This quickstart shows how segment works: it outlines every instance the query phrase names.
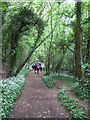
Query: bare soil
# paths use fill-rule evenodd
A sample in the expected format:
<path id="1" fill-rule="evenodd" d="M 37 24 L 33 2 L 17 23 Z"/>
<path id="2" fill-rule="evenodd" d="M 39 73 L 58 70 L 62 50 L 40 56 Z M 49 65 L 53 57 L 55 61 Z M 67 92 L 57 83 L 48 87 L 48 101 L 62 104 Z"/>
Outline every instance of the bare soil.
<path id="1" fill-rule="evenodd" d="M 70 115 L 68 110 L 66 110 L 62 104 L 58 99 L 58 88 L 60 88 L 64 86 L 68 91 L 68 93 L 72 98 L 76 98 L 80 103 L 81 104 L 85 107 L 87 112 L 88 112 L 88 101 L 86 100 L 82 100 L 75 95 L 71 88 L 69 83 L 65 81 L 59 80 L 57 82 L 55 88 L 51 89 L 47 88 L 41 79 L 43 78 L 44 72 L 42 72 L 39 74 L 35 74 L 34 71 L 32 71 L 27 75 L 26 80 L 26 84 L 21 96 L 16 102 L 14 106 L 14 110 L 11 116 L 11 118 L 65 118 L 70 118 Z"/>
<path id="2" fill-rule="evenodd" d="M 63 106 L 58 99 L 58 90 L 56 88 L 52 89 L 50 89 L 46 87 L 41 79 L 44 73 L 45 72 L 43 72 L 39 74 L 34 74 L 33 70 L 32 72 L 30 72 L 26 78 L 26 85 L 22 93 L 21 97 L 17 100 L 15 104 L 13 113 L 12 114 L 11 118 L 67 118 L 69 117 L 69 113 Z"/>

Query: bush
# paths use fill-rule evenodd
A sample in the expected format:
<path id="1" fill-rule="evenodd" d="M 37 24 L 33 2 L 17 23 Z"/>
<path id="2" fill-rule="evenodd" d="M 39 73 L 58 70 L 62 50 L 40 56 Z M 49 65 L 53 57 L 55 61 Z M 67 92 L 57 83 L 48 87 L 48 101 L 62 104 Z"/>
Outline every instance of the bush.
<path id="1" fill-rule="evenodd" d="M 44 76 L 42 79 L 44 83 L 45 83 L 48 88 L 53 88 L 55 86 L 56 82 L 56 80 L 51 77 L 53 76 Z"/>
<path id="2" fill-rule="evenodd" d="M 86 120 L 88 119 L 87 115 L 88 116 L 85 111 L 85 108 L 79 104 L 79 103 L 76 99 L 72 98 L 69 96 L 68 95 L 66 92 L 67 91 L 63 88 L 59 90 L 58 95 L 59 100 L 63 103 L 63 104 L 70 112 L 72 118 L 79 120 Z"/>
<path id="3" fill-rule="evenodd" d="M 23 67 L 21 71 L 19 72 L 18 76 L 22 76 L 20 75 L 26 76 L 29 72 L 31 69 L 28 67 Z"/>
<path id="4" fill-rule="evenodd" d="M 12 111 L 13 111 L 13 107 L 14 103 L 18 97 L 19 95 L 20 97 L 23 88 L 25 84 L 25 80 L 24 77 L 11 77 L 13 78 L 9 78 L 5 80 L 1 80 L 0 82 L 2 89 L 2 97 L 0 98 L 2 101 L 2 106 L 0 106 L 1 108 L 1 117 L 4 118 L 9 117 L 10 116 Z"/>
<path id="5" fill-rule="evenodd" d="M 43 79 L 42 79 L 47 86 L 48 88 L 52 88 L 56 85 L 56 81 L 59 80 L 66 80 L 74 82 L 75 80 L 73 76 L 64 75 L 64 74 L 53 73 L 47 76 L 44 76 Z"/>
<path id="6" fill-rule="evenodd" d="M 58 76 L 59 80 L 67 80 L 72 81 L 76 81 L 76 78 L 74 76 L 63 74 L 59 74 Z"/>
<path id="7" fill-rule="evenodd" d="M 52 76 L 52 78 L 57 80 L 59 78 L 58 74 L 59 75 L 58 73 L 53 73 L 49 75 L 51 78 Z"/>
<path id="8" fill-rule="evenodd" d="M 65 75 L 66 74 L 61 74 L 53 73 L 55 74 L 51 74 L 47 76 L 44 76 L 43 79 L 44 83 L 50 88 L 53 88 L 55 85 L 57 80 L 62 80 L 69 81 L 71 86 L 72 86 L 72 88 L 76 95 L 78 95 L 78 97 L 80 97 L 82 99 L 90 99 L 90 93 L 89 95 L 90 91 L 90 87 L 89 83 L 87 83 L 81 84 L 78 79 L 74 78 L 76 77 Z"/>
<path id="9" fill-rule="evenodd" d="M 75 77 L 62 74 L 59 74 L 58 76 L 60 81 L 61 80 L 67 80 L 71 82 L 72 83 L 74 83 L 70 85 L 72 85 L 72 88 L 76 95 L 78 95 L 78 97 L 80 97 L 82 99 L 90 99 L 90 93 L 89 95 L 90 91 L 90 87 L 89 83 L 85 83 L 87 82 L 80 84 L 82 83 L 78 81 L 81 81 L 75 78 Z"/>
<path id="10" fill-rule="evenodd" d="M 72 85 L 73 90 L 77 96 L 78 95 L 81 99 L 90 99 L 90 88 L 88 84 L 90 83 L 85 83 L 81 84 L 80 82 L 75 82 L 77 83 L 74 83 L 73 87 Z"/>

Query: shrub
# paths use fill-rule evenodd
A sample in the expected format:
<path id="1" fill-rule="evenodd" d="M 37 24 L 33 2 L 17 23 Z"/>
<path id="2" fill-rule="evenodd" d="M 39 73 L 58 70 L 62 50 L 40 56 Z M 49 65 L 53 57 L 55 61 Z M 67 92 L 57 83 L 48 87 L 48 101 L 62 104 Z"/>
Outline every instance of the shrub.
<path id="1" fill-rule="evenodd" d="M 43 79 L 42 79 L 47 86 L 48 88 L 52 88 L 56 85 L 56 81 L 59 80 L 68 80 L 74 82 L 75 80 L 73 76 L 64 75 L 64 74 L 53 73 L 47 76 L 44 76 Z"/>
<path id="2" fill-rule="evenodd" d="M 1 117 L 4 118 L 9 117 L 10 116 L 12 111 L 13 111 L 13 107 L 14 103 L 18 97 L 19 95 L 20 97 L 23 88 L 25 84 L 25 79 L 22 77 L 11 77 L 13 78 L 9 78 L 5 80 L 2 80 L 0 81 L 2 89 L 2 97 L 1 98 L 2 102 L 2 106 L 0 106 L 1 108 Z"/>
<path id="3" fill-rule="evenodd" d="M 58 79 L 58 75 L 60 74 L 57 73 L 53 73 L 48 76 L 50 76 L 54 79 L 58 80 L 56 79 Z"/>
<path id="4" fill-rule="evenodd" d="M 59 74 L 58 76 L 59 80 L 67 80 L 72 81 L 76 81 L 76 78 L 74 76 L 63 74 Z"/>
<path id="5" fill-rule="evenodd" d="M 19 72 L 18 76 L 22 76 L 20 75 L 26 76 L 29 72 L 31 69 L 28 67 L 23 67 L 21 71 Z"/>
<path id="6" fill-rule="evenodd" d="M 77 95 L 82 99 L 90 99 L 90 88 L 88 84 L 90 83 L 85 83 L 81 84 L 80 82 L 75 82 L 77 83 L 74 83 L 72 87 L 74 92 L 75 92 L 76 96 Z"/>
<path id="7" fill-rule="evenodd" d="M 80 84 L 82 83 L 78 81 L 81 81 L 72 76 L 70 76 L 63 74 L 58 74 L 58 75 L 57 79 L 60 80 L 65 80 L 70 81 L 70 83 L 72 87 L 72 88 L 76 95 L 82 99 L 90 99 L 90 93 L 89 95 L 90 91 L 90 86 L 88 82 L 87 82 Z"/>
<path id="8" fill-rule="evenodd" d="M 50 76 L 44 76 L 42 79 L 44 83 L 45 83 L 48 88 L 53 88 L 55 86 L 56 82 L 57 81 Z"/>
<path id="9" fill-rule="evenodd" d="M 68 95 L 66 92 L 67 91 L 63 88 L 59 90 L 58 95 L 59 100 L 63 103 L 63 104 L 70 112 L 72 118 L 79 120 L 87 120 L 88 117 L 86 116 L 88 116 L 85 111 L 85 108 L 79 104 L 79 103 L 76 99 L 72 98 L 69 96 Z"/>
<path id="10" fill-rule="evenodd" d="M 43 79 L 44 83 L 50 88 L 53 88 L 55 85 L 57 80 L 62 80 L 69 81 L 69 82 L 72 87 L 72 88 L 76 95 L 78 95 L 78 97 L 80 97 L 82 99 L 90 99 L 90 93 L 89 95 L 90 91 L 90 87 L 89 83 L 87 83 L 81 84 L 78 79 L 75 78 L 75 77 L 63 74 L 59 74 L 55 73 L 53 74 L 51 74 L 47 76 L 44 76 Z"/>

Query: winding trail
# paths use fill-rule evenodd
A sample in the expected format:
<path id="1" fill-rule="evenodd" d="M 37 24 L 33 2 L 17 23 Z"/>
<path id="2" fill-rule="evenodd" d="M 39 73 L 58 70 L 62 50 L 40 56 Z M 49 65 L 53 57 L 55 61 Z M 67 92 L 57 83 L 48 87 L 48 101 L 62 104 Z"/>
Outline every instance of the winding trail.
<path id="1" fill-rule="evenodd" d="M 26 85 L 23 91 L 21 96 L 16 102 L 14 106 L 14 110 L 12 114 L 11 118 L 67 118 L 69 117 L 69 113 L 63 106 L 60 102 L 57 97 L 58 91 L 56 88 L 50 89 L 45 86 L 41 79 L 44 73 L 45 72 L 43 72 L 39 74 L 35 74 L 33 73 L 35 72 L 31 71 L 26 78 Z"/>

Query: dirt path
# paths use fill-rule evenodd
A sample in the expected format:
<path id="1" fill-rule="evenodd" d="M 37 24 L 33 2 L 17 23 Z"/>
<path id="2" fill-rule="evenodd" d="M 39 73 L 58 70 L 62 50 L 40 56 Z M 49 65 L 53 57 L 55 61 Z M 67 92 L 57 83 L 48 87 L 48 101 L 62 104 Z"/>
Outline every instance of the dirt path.
<path id="1" fill-rule="evenodd" d="M 69 113 L 68 112 L 58 100 L 57 95 L 58 90 L 56 88 L 52 89 L 48 89 L 41 80 L 42 77 L 44 73 L 43 72 L 39 74 L 34 74 L 33 70 L 26 78 L 26 85 L 21 96 L 17 101 L 15 104 L 13 113 L 12 114 L 11 118 L 27 118 L 25 117 L 30 118 L 65 118 L 69 117 Z"/>

